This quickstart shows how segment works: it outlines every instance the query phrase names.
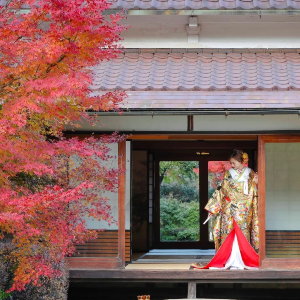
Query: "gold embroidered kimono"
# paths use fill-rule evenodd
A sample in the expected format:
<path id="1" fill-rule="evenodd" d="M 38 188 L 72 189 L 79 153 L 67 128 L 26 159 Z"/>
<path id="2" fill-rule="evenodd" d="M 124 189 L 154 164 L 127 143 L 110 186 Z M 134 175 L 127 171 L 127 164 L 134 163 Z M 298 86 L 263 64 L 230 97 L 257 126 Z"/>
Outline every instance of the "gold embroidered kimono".
<path id="1" fill-rule="evenodd" d="M 213 234 L 216 250 L 218 250 L 233 228 L 233 218 L 241 230 L 256 252 L 258 252 L 259 246 L 258 208 L 257 187 L 253 179 L 255 174 L 253 170 L 246 168 L 242 174 L 240 174 L 232 168 L 226 172 L 220 187 L 215 192 L 206 205 L 205 209 L 214 215 L 213 222 Z"/>

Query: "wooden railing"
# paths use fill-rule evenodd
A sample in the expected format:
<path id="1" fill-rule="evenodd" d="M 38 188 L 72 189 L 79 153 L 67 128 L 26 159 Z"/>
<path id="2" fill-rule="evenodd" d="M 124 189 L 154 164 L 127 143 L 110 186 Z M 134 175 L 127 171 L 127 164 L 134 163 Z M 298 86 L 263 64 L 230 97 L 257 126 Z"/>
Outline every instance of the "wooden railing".
<path id="1" fill-rule="evenodd" d="M 118 257 L 118 231 L 106 230 L 98 233 L 98 238 L 94 240 L 88 242 L 84 244 L 80 244 L 76 245 L 76 253 L 72 256 L 75 257 Z M 131 262 L 130 239 L 130 230 L 125 231 L 125 262 Z"/>
<path id="2" fill-rule="evenodd" d="M 300 231 L 266 231 L 266 258 L 300 258 Z"/>

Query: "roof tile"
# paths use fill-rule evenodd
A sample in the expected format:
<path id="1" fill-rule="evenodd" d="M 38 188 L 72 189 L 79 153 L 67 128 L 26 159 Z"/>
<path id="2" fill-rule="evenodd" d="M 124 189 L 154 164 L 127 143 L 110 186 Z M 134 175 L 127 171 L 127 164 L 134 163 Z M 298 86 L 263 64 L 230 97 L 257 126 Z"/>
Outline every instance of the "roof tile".
<path id="1" fill-rule="evenodd" d="M 221 53 L 212 54 L 206 53 L 158 53 L 154 54 L 142 53 L 126 53 L 113 60 L 104 62 L 94 67 L 94 80 L 93 89 L 101 91 L 120 89 L 141 91 L 150 90 L 162 91 L 166 90 L 173 91 L 230 90 L 283 90 L 300 89 L 300 55 L 297 53 L 230 53 L 229 54 Z"/>

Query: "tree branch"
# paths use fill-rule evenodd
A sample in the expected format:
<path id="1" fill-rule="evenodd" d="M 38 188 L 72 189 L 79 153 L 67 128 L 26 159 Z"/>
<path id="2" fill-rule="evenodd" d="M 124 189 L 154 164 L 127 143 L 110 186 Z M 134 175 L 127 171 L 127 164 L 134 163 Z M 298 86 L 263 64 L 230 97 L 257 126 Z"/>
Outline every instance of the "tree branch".
<path id="1" fill-rule="evenodd" d="M 50 64 L 46 70 L 46 73 L 49 73 L 53 67 L 57 66 L 66 56 L 65 54 L 62 54 L 60 58 L 54 63 Z"/>

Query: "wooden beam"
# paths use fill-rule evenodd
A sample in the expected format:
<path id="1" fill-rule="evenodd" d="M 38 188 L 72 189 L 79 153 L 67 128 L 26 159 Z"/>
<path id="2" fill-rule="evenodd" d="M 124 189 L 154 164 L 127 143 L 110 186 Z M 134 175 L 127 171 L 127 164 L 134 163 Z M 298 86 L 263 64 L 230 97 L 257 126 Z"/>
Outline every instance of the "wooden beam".
<path id="1" fill-rule="evenodd" d="M 261 135 L 261 139 L 262 139 L 264 143 L 295 143 L 295 142 L 299 143 L 300 141 L 300 132 L 299 134 L 283 135 Z"/>
<path id="2" fill-rule="evenodd" d="M 130 140 L 208 140 L 229 141 L 227 140 L 235 141 L 239 140 L 248 141 L 256 141 L 257 139 L 257 135 L 249 134 L 250 135 L 245 134 L 241 135 L 241 134 L 236 135 L 234 134 L 229 135 L 227 134 L 222 135 L 220 134 L 217 135 L 213 134 L 180 134 L 182 135 L 176 134 L 154 134 L 148 133 L 150 134 L 139 134 L 135 135 L 133 134 L 128 136 L 129 141 Z"/>
<path id="3" fill-rule="evenodd" d="M 159 270 L 132 270 L 128 269 L 110 270 L 92 270 L 70 270 L 70 279 L 74 281 L 79 279 L 86 280 L 124 281 L 134 281 L 147 282 L 151 281 L 156 282 L 188 282 L 192 280 L 198 283 L 207 283 L 220 282 L 239 283 L 246 282 L 244 283 L 255 282 L 259 283 L 268 282 L 300 282 L 300 270 L 294 270 L 246 270 L 237 271 L 227 270 Z"/>
<path id="4" fill-rule="evenodd" d="M 265 144 L 264 140 L 262 136 L 259 136 L 258 141 L 258 175 L 259 173 L 258 180 L 258 203 L 259 225 L 259 251 L 260 267 L 262 266 L 262 262 L 265 258 Z"/>
<path id="5" fill-rule="evenodd" d="M 292 258 L 293 259 L 279 258 L 265 258 L 262 262 L 262 269 L 283 269 L 296 270 L 300 270 L 300 259 Z"/>
<path id="6" fill-rule="evenodd" d="M 125 208 L 126 186 L 126 174 L 125 170 L 126 166 L 126 141 L 123 141 L 118 144 L 118 166 L 121 173 L 119 176 L 118 199 L 118 224 L 119 228 L 118 235 L 118 252 L 121 263 L 121 267 L 125 267 Z"/>
<path id="7" fill-rule="evenodd" d="M 163 140 L 153 142 L 149 140 L 141 141 L 143 140 L 136 140 L 132 142 L 133 146 L 133 150 L 166 150 L 171 149 L 175 152 L 180 150 L 184 150 L 185 152 L 189 150 L 197 150 L 197 151 L 205 149 L 214 150 L 221 152 L 225 150 L 230 150 L 230 154 L 233 149 L 257 149 L 257 141 L 226 141 L 222 140 L 218 141 L 205 141 L 201 140 L 201 141 L 197 140 L 183 141 L 184 140 L 178 141 L 167 140 L 161 141 Z"/>
<path id="8" fill-rule="evenodd" d="M 192 132 L 190 131 L 194 131 L 194 119 L 193 115 L 188 115 L 187 118 L 187 131 Z"/>
<path id="9" fill-rule="evenodd" d="M 122 262 L 121 262 L 119 258 L 115 257 L 116 258 L 102 257 L 103 258 L 87 257 L 82 258 L 76 257 L 67 257 L 66 260 L 67 268 L 70 270 L 78 270 L 82 269 L 86 270 L 91 269 L 110 269 L 119 268 Z"/>
<path id="10" fill-rule="evenodd" d="M 196 282 L 192 281 L 193 282 L 188 282 L 188 291 L 187 298 L 190 299 L 196 299 Z"/>

